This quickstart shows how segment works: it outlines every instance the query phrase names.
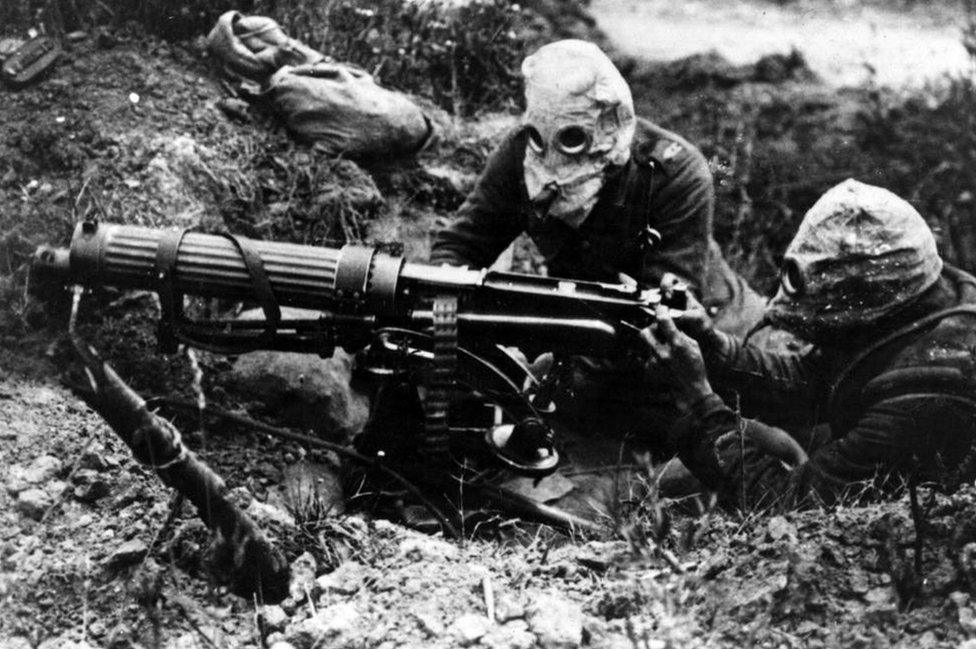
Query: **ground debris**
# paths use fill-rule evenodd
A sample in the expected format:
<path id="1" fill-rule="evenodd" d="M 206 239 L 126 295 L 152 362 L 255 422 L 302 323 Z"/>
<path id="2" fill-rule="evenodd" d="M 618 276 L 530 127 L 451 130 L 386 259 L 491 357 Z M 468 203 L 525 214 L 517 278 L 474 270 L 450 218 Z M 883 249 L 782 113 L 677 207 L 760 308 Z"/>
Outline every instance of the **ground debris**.
<path id="1" fill-rule="evenodd" d="M 138 539 L 134 539 L 125 542 L 115 548 L 106 560 L 106 567 L 116 570 L 126 568 L 139 562 L 148 554 L 149 548 L 146 543 Z"/>
<path id="2" fill-rule="evenodd" d="M 546 593 L 539 593 L 532 596 L 526 609 L 526 616 L 529 630 L 536 635 L 538 644 L 545 649 L 568 649 L 579 647 L 582 643 L 584 615 L 580 606 L 574 602 L 557 595 Z"/>

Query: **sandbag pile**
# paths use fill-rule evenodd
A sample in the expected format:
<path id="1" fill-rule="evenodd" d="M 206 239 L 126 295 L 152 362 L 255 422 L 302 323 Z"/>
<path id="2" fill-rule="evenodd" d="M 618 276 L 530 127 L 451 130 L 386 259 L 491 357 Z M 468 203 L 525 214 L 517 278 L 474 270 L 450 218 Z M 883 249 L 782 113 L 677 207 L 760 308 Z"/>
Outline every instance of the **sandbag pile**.
<path id="1" fill-rule="evenodd" d="M 406 95 L 380 87 L 368 73 L 354 65 L 334 61 L 286 34 L 274 20 L 259 16 L 247 16 L 232 10 L 222 15 L 208 37 L 208 49 L 219 64 L 224 75 L 239 81 L 247 81 L 259 85 L 261 97 L 297 139 L 317 144 L 330 154 L 362 159 L 401 157 L 414 154 L 428 142 L 432 134 L 431 122 L 421 109 Z"/>

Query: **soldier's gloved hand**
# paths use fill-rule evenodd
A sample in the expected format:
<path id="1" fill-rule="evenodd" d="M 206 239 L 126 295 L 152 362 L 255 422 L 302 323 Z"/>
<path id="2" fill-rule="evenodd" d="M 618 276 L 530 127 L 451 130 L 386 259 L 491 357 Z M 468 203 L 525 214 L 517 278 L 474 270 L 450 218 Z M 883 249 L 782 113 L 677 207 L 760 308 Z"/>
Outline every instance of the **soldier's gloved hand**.
<path id="1" fill-rule="evenodd" d="M 675 316 L 674 321 L 680 330 L 698 341 L 708 338 L 714 331 L 713 321 L 705 308 L 690 291 L 687 291 L 686 307 L 681 314 Z M 666 303 L 670 299 L 676 287 L 686 285 L 681 279 L 672 273 L 665 273 L 660 282 L 659 286 L 662 297 Z"/>
<path id="2" fill-rule="evenodd" d="M 669 372 L 673 377 L 679 406 L 686 408 L 713 393 L 707 377 L 705 365 L 698 343 L 689 336 L 679 330 L 666 307 L 658 305 L 655 312 L 656 322 L 640 332 L 649 352 L 649 360 L 646 366 L 648 372 L 659 376 L 662 370 Z"/>

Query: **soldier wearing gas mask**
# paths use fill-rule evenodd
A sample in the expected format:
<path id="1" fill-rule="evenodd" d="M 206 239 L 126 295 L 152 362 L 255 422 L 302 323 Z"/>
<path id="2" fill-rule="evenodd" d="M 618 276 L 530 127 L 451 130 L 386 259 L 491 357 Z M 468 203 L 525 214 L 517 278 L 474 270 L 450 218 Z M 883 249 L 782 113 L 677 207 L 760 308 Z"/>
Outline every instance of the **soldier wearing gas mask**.
<path id="1" fill-rule="evenodd" d="M 521 125 L 507 136 L 491 156 L 486 167 L 451 226 L 435 235 L 430 262 L 487 268 L 522 231 L 529 234 L 543 256 L 551 276 L 618 283 L 621 274 L 655 286 L 666 271 L 681 277 L 699 296 L 725 330 L 743 334 L 761 315 L 762 301 L 728 266 L 712 236 L 714 194 L 712 178 L 701 152 L 681 137 L 635 116 L 630 89 L 611 61 L 595 44 L 577 40 L 563 40 L 544 46 L 524 61 L 526 110 Z"/>
<path id="2" fill-rule="evenodd" d="M 742 335 L 761 318 L 763 302 L 727 264 L 712 236 L 714 197 L 713 180 L 703 155 L 685 139 L 635 115 L 630 88 L 610 60 L 596 45 L 578 40 L 565 40 L 543 46 L 523 62 L 526 108 L 521 125 L 508 134 L 490 157 L 486 167 L 451 225 L 434 237 L 431 263 L 487 268 L 520 233 L 528 233 L 543 256 L 550 276 L 618 283 L 623 275 L 655 287 L 666 272 L 679 276 L 704 303 L 721 329 Z M 559 409 L 579 431 L 626 434 L 651 428 L 665 431 L 675 415 L 667 388 L 645 380 L 640 364 L 612 363 L 574 356 Z M 615 462 L 620 449 L 607 448 L 608 462 Z M 581 454 L 594 457 L 600 454 L 587 450 Z M 534 357 L 530 346 L 523 351 Z"/>
<path id="3" fill-rule="evenodd" d="M 913 207 L 887 190 L 849 180 L 830 190 L 808 211 L 785 255 L 780 290 L 768 306 L 764 321 L 792 332 L 813 345 L 803 354 L 784 354 L 763 350 L 716 330 L 701 305 L 693 305 L 675 321 L 662 309 L 655 325 L 644 332 L 653 375 L 671 371 L 678 401 L 687 415 L 671 433 L 682 462 L 706 485 L 718 491 L 726 505 L 750 509 L 765 505 L 791 506 L 833 502 L 852 489 L 862 493 L 866 480 L 883 489 L 903 485 L 907 477 L 954 487 L 976 475 L 976 278 L 941 261 L 932 232 Z M 734 388 L 741 413 L 765 420 L 741 420 L 712 389 L 712 384 Z M 785 412 L 806 412 L 808 425 L 785 430 L 769 425 Z"/>

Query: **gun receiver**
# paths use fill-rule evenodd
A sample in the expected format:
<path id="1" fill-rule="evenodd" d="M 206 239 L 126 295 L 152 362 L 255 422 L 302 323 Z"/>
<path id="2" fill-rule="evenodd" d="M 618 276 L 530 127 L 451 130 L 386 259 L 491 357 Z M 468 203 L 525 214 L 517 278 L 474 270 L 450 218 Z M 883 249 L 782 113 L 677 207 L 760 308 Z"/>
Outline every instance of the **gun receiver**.
<path id="1" fill-rule="evenodd" d="M 653 321 L 654 307 L 662 301 L 658 291 L 633 285 L 619 285 L 405 262 L 404 258 L 358 244 L 332 248 L 263 241 L 173 229 L 161 229 L 86 221 L 77 226 L 69 248 L 40 247 L 34 255 L 32 273 L 34 282 L 153 290 L 161 297 L 160 343 L 164 350 L 174 351 L 177 342 L 225 353 L 270 349 L 331 355 L 337 345 L 360 354 L 360 367 L 380 383 L 372 415 L 386 421 L 366 428 L 381 437 L 404 418 L 395 406 L 383 407 L 381 401 L 402 404 L 403 386 L 426 385 L 421 451 L 442 458 L 456 438 L 476 435 L 495 457 L 521 473 L 538 475 L 553 471 L 558 461 L 552 432 L 541 413 L 547 410 L 553 381 L 538 382 L 525 367 L 498 346 L 516 346 L 527 352 L 613 356 L 636 348 L 637 329 Z M 192 320 L 183 316 L 184 294 L 257 301 L 264 311 L 265 320 Z M 496 410 L 490 422 L 471 422 L 449 414 L 463 384 L 475 398 Z M 319 318 L 282 319 L 281 305 L 315 310 Z M 683 293 L 679 290 L 669 306 L 683 308 Z M 373 451 L 388 449 L 389 439 L 371 445 Z"/>

